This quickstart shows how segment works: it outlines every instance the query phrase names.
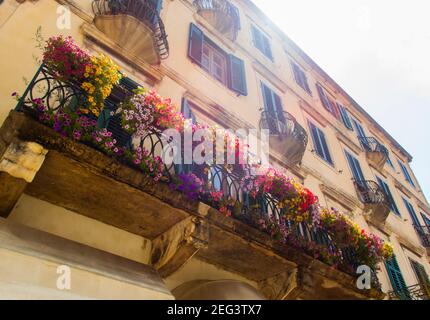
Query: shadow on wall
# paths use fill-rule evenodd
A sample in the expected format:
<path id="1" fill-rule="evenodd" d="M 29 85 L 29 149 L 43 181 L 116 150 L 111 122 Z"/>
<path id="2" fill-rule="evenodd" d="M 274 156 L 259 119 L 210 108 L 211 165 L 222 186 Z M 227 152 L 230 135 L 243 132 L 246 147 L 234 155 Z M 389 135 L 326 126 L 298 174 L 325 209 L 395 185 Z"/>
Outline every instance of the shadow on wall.
<path id="1" fill-rule="evenodd" d="M 197 280 L 193 281 L 187 282 L 179 286 L 172 292 L 176 299 L 181 300 L 266 300 L 261 293 L 260 293 L 254 288 L 248 284 L 239 281 L 231 280 L 217 280 L 213 281 L 207 280 Z"/>

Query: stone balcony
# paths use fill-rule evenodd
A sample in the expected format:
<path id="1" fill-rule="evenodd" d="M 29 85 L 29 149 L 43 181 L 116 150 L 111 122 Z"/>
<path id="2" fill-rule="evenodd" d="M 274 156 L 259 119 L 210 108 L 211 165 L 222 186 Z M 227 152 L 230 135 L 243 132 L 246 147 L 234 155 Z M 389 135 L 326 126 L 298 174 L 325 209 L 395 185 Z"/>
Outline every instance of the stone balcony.
<path id="1" fill-rule="evenodd" d="M 389 156 L 388 149 L 373 137 L 358 137 L 359 141 L 366 153 L 366 157 L 371 165 L 378 169 L 382 169 L 386 162 Z"/>
<path id="2" fill-rule="evenodd" d="M 94 0 L 92 5 L 94 14 L 94 26 L 106 35 L 116 44 L 133 56 L 139 57 L 150 64 L 159 64 L 161 59 L 167 58 L 169 54 L 169 45 L 167 40 L 167 36 L 163 22 L 159 15 L 158 8 L 154 8 L 154 2 L 147 0 Z"/>
<path id="3" fill-rule="evenodd" d="M 0 152 L 3 165 L 0 180 L 1 215 L 6 218 L 16 202 L 23 193 L 143 237 L 152 241 L 151 264 L 163 278 L 173 274 L 188 260 L 195 257 L 240 275 L 258 283 L 260 291 L 269 299 L 354 299 L 383 298 L 381 292 L 375 289 L 365 291 L 357 290 L 354 277 L 333 268 L 289 246 L 277 242 L 267 234 L 242 221 L 224 216 L 216 210 L 201 202 L 191 201 L 182 194 L 163 184 L 155 185 L 138 171 L 88 146 L 64 137 L 22 112 L 11 111 L 0 131 Z"/>
<path id="4" fill-rule="evenodd" d="M 358 196 L 360 200 L 365 206 L 365 210 L 368 214 L 367 218 L 375 224 L 384 224 L 390 212 L 390 208 L 388 198 L 387 196 L 380 186 L 374 181 L 354 181 L 354 183 Z"/>
<path id="5" fill-rule="evenodd" d="M 232 41 L 236 40 L 238 33 L 240 29 L 240 22 L 239 13 L 237 9 L 227 0 L 194 0 L 193 3 L 197 9 L 197 13 L 207 20 L 216 30 L 228 37 Z"/>
<path id="6" fill-rule="evenodd" d="M 263 111 L 260 120 L 260 129 L 269 130 L 270 136 L 270 148 L 282 156 L 284 160 L 288 165 L 293 166 L 298 164 L 302 161 L 308 142 L 308 135 L 306 131 L 297 121 L 292 115 L 284 111 L 281 117 L 272 115 L 270 112 Z"/>

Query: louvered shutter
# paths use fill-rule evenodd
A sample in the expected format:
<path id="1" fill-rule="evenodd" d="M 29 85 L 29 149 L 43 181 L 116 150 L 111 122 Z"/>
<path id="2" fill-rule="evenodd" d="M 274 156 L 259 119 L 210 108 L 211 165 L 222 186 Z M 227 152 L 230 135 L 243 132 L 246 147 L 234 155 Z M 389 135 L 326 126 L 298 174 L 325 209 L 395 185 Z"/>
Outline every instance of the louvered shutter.
<path id="1" fill-rule="evenodd" d="M 421 224 L 412 205 L 405 199 L 403 199 L 405 205 L 408 211 L 414 225 L 420 228 Z"/>
<path id="2" fill-rule="evenodd" d="M 378 177 L 377 176 L 377 180 L 382 189 L 384 190 L 387 196 L 390 203 L 391 210 L 396 214 L 400 216 L 400 213 L 396 204 L 393 197 L 388 185 L 381 179 Z"/>
<path id="3" fill-rule="evenodd" d="M 323 148 L 321 144 L 319 136 L 318 129 L 313 123 L 309 123 L 311 130 L 312 139 L 314 143 L 314 146 L 316 149 L 317 154 L 321 156 L 322 157 L 324 157 L 324 153 Z"/>
<path id="4" fill-rule="evenodd" d="M 349 116 L 348 112 L 345 107 L 338 103 L 337 104 L 338 108 L 339 108 L 342 120 L 346 128 L 350 129 L 348 130 L 353 130 L 353 128 L 350 117 Z"/>
<path id="5" fill-rule="evenodd" d="M 263 44 L 263 49 L 266 56 L 273 61 L 273 56 L 269 39 L 264 35 L 261 35 L 262 40 Z"/>
<path id="6" fill-rule="evenodd" d="M 393 256 L 392 259 L 385 261 L 385 265 L 394 291 L 397 293 L 400 298 L 407 299 L 409 298 L 409 295 L 407 291 L 407 287 L 395 256 Z"/>
<path id="7" fill-rule="evenodd" d="M 244 61 L 238 58 L 233 55 L 229 55 L 229 64 L 228 62 L 229 70 L 229 88 L 234 91 L 245 96 L 247 95 L 247 89 L 245 69 Z"/>
<path id="8" fill-rule="evenodd" d="M 286 120 L 284 114 L 283 106 L 282 103 L 281 99 L 277 94 L 273 93 L 275 109 L 276 111 L 277 118 L 281 123 L 285 124 Z"/>
<path id="9" fill-rule="evenodd" d="M 318 128 L 317 129 L 318 133 L 319 132 L 320 139 L 324 152 L 324 159 L 328 161 L 330 164 L 334 164 L 333 163 L 329 150 L 327 142 L 325 136 L 324 132 Z"/>
<path id="10" fill-rule="evenodd" d="M 202 64 L 203 44 L 204 35 L 203 33 L 196 25 L 192 24 L 190 26 L 189 45 L 188 56 L 196 63 L 200 65 Z"/>

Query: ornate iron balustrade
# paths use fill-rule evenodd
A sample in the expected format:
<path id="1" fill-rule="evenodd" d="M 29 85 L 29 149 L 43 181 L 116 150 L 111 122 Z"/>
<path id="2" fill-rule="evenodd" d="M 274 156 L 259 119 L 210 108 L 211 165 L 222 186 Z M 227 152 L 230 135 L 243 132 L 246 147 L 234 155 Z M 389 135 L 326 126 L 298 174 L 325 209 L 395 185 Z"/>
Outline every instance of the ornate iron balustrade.
<path id="1" fill-rule="evenodd" d="M 383 204 L 389 207 L 389 202 L 388 197 L 379 185 L 379 184 L 374 181 L 362 181 L 354 180 L 354 184 L 360 199 L 363 203 L 368 204 Z"/>
<path id="2" fill-rule="evenodd" d="M 428 226 L 422 226 L 414 225 L 414 227 L 418 235 L 419 236 L 424 247 L 429 248 L 430 248 L 430 227 Z"/>
<path id="3" fill-rule="evenodd" d="M 260 129 L 269 130 L 271 136 L 278 136 L 281 140 L 279 143 L 278 149 L 283 150 L 285 157 L 289 159 L 289 164 L 295 164 L 300 162 L 306 150 L 308 142 L 308 135 L 306 131 L 290 113 L 284 111 L 279 114 L 273 114 L 267 111 L 263 111 L 260 120 Z"/>
<path id="4" fill-rule="evenodd" d="M 359 136 L 358 138 L 364 150 L 368 152 L 378 152 L 382 154 L 387 157 L 388 157 L 389 153 L 387 148 L 379 142 L 376 138 L 372 137 L 361 137 Z"/>
<path id="5" fill-rule="evenodd" d="M 216 13 L 218 17 L 218 20 L 215 26 L 221 33 L 231 32 L 232 40 L 236 40 L 238 33 L 240 29 L 240 19 L 239 14 L 237 8 L 232 5 L 228 0 L 194 0 L 193 3 L 197 8 L 198 12 L 201 13 L 207 11 Z"/>
<path id="6" fill-rule="evenodd" d="M 169 55 L 169 46 L 164 24 L 153 2 L 148 0 L 94 0 L 92 5 L 95 16 L 110 15 L 127 15 L 132 16 L 146 25 L 153 31 L 154 41 L 161 59 L 166 59 Z"/>
<path id="7" fill-rule="evenodd" d="M 38 113 L 34 110 L 33 101 L 40 99 L 44 106 L 55 113 L 61 111 L 76 111 L 80 108 L 85 107 L 87 103 L 87 95 L 85 91 L 81 89 L 80 84 L 67 81 L 62 81 L 43 64 L 42 64 L 29 84 L 16 106 L 16 110 L 24 112 L 36 118 Z M 89 119 L 97 120 L 99 128 L 105 128 L 112 133 L 112 137 L 118 141 L 117 145 L 123 147 L 127 150 L 132 151 L 139 146 L 145 148 L 153 158 L 158 157 L 163 158 L 167 145 L 171 142 L 169 138 L 157 132 L 148 132 L 145 136 L 136 138 L 131 136 L 122 129 L 120 115 L 111 116 L 111 113 L 117 110 L 120 102 L 125 100 L 127 96 L 131 95 L 132 91 L 135 87 L 129 78 L 123 78 L 118 85 L 114 87 L 111 94 L 105 102 L 105 108 L 98 118 L 88 114 Z M 171 165 L 165 165 L 165 173 L 169 178 L 174 172 L 174 167 L 172 163 Z M 97 146 L 90 145 L 96 149 Z"/>
<path id="8" fill-rule="evenodd" d="M 303 222 L 298 224 L 294 222 L 283 219 L 287 208 L 280 206 L 277 200 L 268 193 L 254 198 L 249 195 L 243 186 L 243 178 L 251 174 L 251 168 L 247 166 L 235 165 L 226 166 L 222 165 L 174 165 L 165 166 L 165 173 L 170 178 L 175 174 L 187 172 L 192 172 L 202 179 L 207 191 L 221 191 L 224 198 L 234 200 L 237 205 L 238 211 L 234 213 L 235 217 L 257 228 L 255 216 L 259 219 L 273 217 L 280 227 L 288 230 L 293 240 L 303 243 L 311 242 L 327 248 L 328 252 L 340 254 L 343 264 L 349 268 L 343 271 L 355 274 L 355 270 L 359 263 L 356 258 L 356 253 L 350 248 L 337 248 L 327 231 L 317 227 L 311 226 Z M 43 64 L 38 70 L 25 91 L 17 105 L 16 110 L 37 117 L 32 101 L 39 98 L 47 108 L 54 112 L 65 111 L 75 111 L 86 103 L 86 93 L 81 89 L 79 84 L 60 80 Z M 157 132 L 149 132 L 144 137 L 134 138 L 124 131 L 121 126 L 121 121 L 118 115 L 111 116 L 111 112 L 116 110 L 120 102 L 130 95 L 137 84 L 132 83 L 130 79 L 124 78 L 120 84 L 115 86 L 105 103 L 105 110 L 97 120 L 99 128 L 105 128 L 111 132 L 120 145 L 132 152 L 137 147 L 145 147 L 151 157 L 163 157 L 167 145 L 172 143 L 168 138 Z M 98 149 L 94 144 L 89 146 Z"/>
<path id="9" fill-rule="evenodd" d="M 427 286 L 420 284 L 417 284 L 397 290 L 391 291 L 387 293 L 390 300 L 429 300 L 430 298 L 430 288 Z"/>

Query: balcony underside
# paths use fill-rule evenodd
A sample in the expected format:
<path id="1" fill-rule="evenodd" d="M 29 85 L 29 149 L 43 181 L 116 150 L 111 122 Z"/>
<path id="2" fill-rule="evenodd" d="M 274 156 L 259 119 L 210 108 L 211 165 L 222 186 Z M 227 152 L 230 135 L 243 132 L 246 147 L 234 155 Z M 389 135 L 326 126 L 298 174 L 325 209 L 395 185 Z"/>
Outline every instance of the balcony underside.
<path id="1" fill-rule="evenodd" d="M 193 256 L 260 283 L 262 290 L 268 298 L 285 299 L 348 299 L 383 298 L 377 291 L 361 291 L 356 288 L 354 278 L 304 254 L 300 251 L 275 241 L 268 235 L 237 220 L 225 217 L 216 210 L 201 203 L 190 201 L 181 194 L 172 190 L 165 184 L 153 184 L 139 172 L 85 145 L 60 136 L 51 129 L 41 124 L 24 114 L 12 111 L 0 130 L 0 156 L 8 146 L 19 141 L 29 141 L 38 143 L 48 150 L 46 157 L 34 180 L 26 185 L 24 192 L 32 196 L 124 230 L 144 237 L 153 241 L 153 245 L 160 243 L 160 249 L 165 255 L 155 252 L 152 257 L 152 264 L 164 278 L 181 267 L 187 260 Z M 196 250 L 186 246 L 176 249 L 171 247 L 175 240 L 170 240 L 166 235 L 191 218 L 198 218 L 208 231 L 207 245 Z M 169 260 L 160 269 L 158 262 L 168 256 Z M 16 182 L 23 179 L 16 179 L 8 182 L 11 187 Z M 4 188 L 0 188 L 0 192 L 7 192 Z"/>
<path id="2" fill-rule="evenodd" d="M 382 169 L 384 166 L 387 160 L 387 156 L 385 153 L 377 151 L 367 151 L 366 154 L 366 156 L 370 164 L 375 167 L 379 169 Z"/>
<path id="3" fill-rule="evenodd" d="M 293 166 L 301 162 L 306 148 L 306 146 L 302 141 L 298 140 L 295 136 L 291 135 L 270 135 L 270 150 L 275 152 L 281 156 L 283 161 L 289 166 Z"/>
<path id="4" fill-rule="evenodd" d="M 236 36 L 237 32 L 236 27 L 236 23 L 231 15 L 226 15 L 224 11 L 213 9 L 201 9 L 198 13 L 212 25 L 216 30 L 225 35 L 233 41 Z"/>
<path id="5" fill-rule="evenodd" d="M 368 214 L 366 217 L 369 221 L 375 224 L 384 224 L 390 212 L 390 208 L 385 204 L 381 203 L 377 203 L 373 204 L 365 204 L 365 210 Z"/>
<path id="6" fill-rule="evenodd" d="M 99 15 L 95 17 L 94 22 L 96 27 L 122 48 L 130 53 L 130 54 L 141 58 L 150 64 L 157 64 L 160 62 L 160 58 L 153 30 L 144 23 L 130 15 L 120 14 L 118 15 Z"/>

